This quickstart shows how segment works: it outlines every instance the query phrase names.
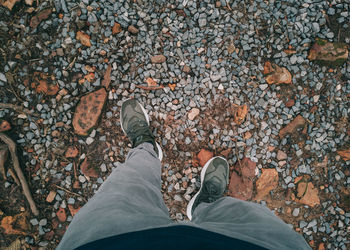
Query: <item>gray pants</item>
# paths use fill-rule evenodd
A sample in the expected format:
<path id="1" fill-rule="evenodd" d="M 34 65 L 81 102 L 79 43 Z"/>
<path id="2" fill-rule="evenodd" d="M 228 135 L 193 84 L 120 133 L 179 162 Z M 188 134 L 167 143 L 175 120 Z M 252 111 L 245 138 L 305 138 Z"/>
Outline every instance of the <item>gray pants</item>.
<path id="1" fill-rule="evenodd" d="M 303 238 L 277 217 L 267 208 L 259 204 L 243 201 L 229 197 L 224 197 L 213 203 L 201 203 L 194 211 L 192 222 L 175 223 L 169 218 L 169 214 L 161 193 L 161 164 L 151 144 L 144 143 L 129 151 L 125 164 L 115 169 L 103 184 L 98 191 L 80 211 L 75 215 L 57 249 L 73 249 L 86 243 L 107 237 L 141 230 L 179 225 L 187 225 L 197 227 L 262 246 L 269 249 L 311 249 Z"/>

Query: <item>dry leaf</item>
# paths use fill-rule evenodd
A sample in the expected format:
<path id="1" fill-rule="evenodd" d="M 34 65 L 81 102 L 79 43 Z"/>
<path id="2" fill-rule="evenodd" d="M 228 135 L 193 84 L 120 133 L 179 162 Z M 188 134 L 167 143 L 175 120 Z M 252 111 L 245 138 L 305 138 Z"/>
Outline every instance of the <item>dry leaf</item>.
<path id="1" fill-rule="evenodd" d="M 0 2 L 3 7 L 7 7 L 9 10 L 13 10 L 12 9 L 16 3 L 20 1 L 21 0 L 6 0 L 4 1 L 0 1 Z"/>
<path id="2" fill-rule="evenodd" d="M 244 104 L 244 105 L 239 106 L 235 112 L 234 117 L 234 122 L 237 124 L 241 124 L 243 122 L 245 118 L 248 113 L 248 106 Z"/>
<path id="3" fill-rule="evenodd" d="M 30 23 L 30 27 L 34 29 L 40 24 L 42 20 L 46 20 L 50 15 L 52 12 L 52 10 L 50 9 L 46 9 L 41 11 L 40 12 L 31 18 Z"/>
<path id="4" fill-rule="evenodd" d="M 170 89 L 173 91 L 175 90 L 176 84 L 169 84 Z"/>
<path id="5" fill-rule="evenodd" d="M 146 79 L 146 83 L 148 84 L 148 87 L 152 87 L 157 86 L 157 82 L 153 79 L 150 77 Z"/>
<path id="6" fill-rule="evenodd" d="M 82 45 L 89 47 L 91 47 L 90 36 L 81 31 L 78 31 L 76 35 L 76 39 L 80 41 Z"/>
<path id="7" fill-rule="evenodd" d="M 36 92 L 39 93 L 43 93 L 47 95 L 56 95 L 59 90 L 59 89 L 58 85 L 50 85 L 44 80 L 39 80 L 39 84 L 36 88 Z"/>
<path id="8" fill-rule="evenodd" d="M 85 65 L 86 72 L 87 71 L 90 73 L 95 72 L 95 67 L 93 67 L 89 65 Z"/>
<path id="9" fill-rule="evenodd" d="M 309 52 L 308 59 L 311 61 L 316 60 L 316 62 L 318 62 L 323 65 L 335 66 L 339 66 L 343 64 L 347 59 L 348 57 L 348 47 L 346 44 L 342 43 L 335 43 L 327 42 L 329 41 L 323 39 L 317 38 L 315 43 L 312 47 Z"/>
<path id="10" fill-rule="evenodd" d="M 111 81 L 111 78 L 110 77 L 112 68 L 111 64 L 109 64 L 106 71 L 104 75 L 104 79 L 102 81 L 102 86 L 103 86 L 107 89 L 108 89 Z"/>
<path id="11" fill-rule="evenodd" d="M 70 146 L 67 149 L 66 153 L 65 151 L 65 157 L 68 158 L 74 158 L 78 155 L 79 151 L 75 146 Z"/>
<path id="12" fill-rule="evenodd" d="M 337 153 L 342 157 L 344 161 L 346 161 L 350 160 L 350 147 L 349 149 L 343 150 L 338 150 Z"/>
<path id="13" fill-rule="evenodd" d="M 289 71 L 284 67 L 280 67 L 274 63 L 266 62 L 264 66 L 264 70 L 263 73 L 265 76 L 266 82 L 269 84 L 279 84 L 283 83 L 290 84 L 292 81 L 292 77 Z"/>
<path id="14" fill-rule="evenodd" d="M 85 158 L 85 159 L 81 165 L 80 168 L 82 172 L 85 176 L 92 177 L 98 178 L 97 177 L 99 176 L 95 168 L 93 167 L 95 166 L 90 166 L 89 161 L 88 163 L 87 158 Z"/>
<path id="15" fill-rule="evenodd" d="M 15 234 L 28 235 L 29 225 L 27 218 L 28 213 L 24 212 L 25 213 L 18 214 L 14 216 L 7 216 L 2 219 L 1 223 L 1 227 L 5 230 L 5 234 Z"/>

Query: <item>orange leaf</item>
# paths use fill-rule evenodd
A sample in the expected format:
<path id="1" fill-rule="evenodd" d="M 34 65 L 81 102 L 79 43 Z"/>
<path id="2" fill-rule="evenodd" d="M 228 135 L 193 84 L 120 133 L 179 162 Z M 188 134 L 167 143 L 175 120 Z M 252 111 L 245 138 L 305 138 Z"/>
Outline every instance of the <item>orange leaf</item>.
<path id="1" fill-rule="evenodd" d="M 175 90 L 176 84 L 169 84 L 170 89 L 173 91 Z"/>
<path id="2" fill-rule="evenodd" d="M 149 77 L 149 78 L 146 79 L 146 81 L 149 87 L 152 87 L 157 86 L 157 82 L 153 79 Z"/>
<path id="3" fill-rule="evenodd" d="M 350 147 L 349 149 L 343 150 L 338 150 L 337 153 L 342 157 L 344 161 L 346 161 L 350 160 Z"/>
<path id="4" fill-rule="evenodd" d="M 36 92 L 39 93 L 43 93 L 47 95 L 56 95 L 59 90 L 59 89 L 58 85 L 50 85 L 44 80 L 39 80 L 39 84 L 36 88 Z"/>
<path id="5" fill-rule="evenodd" d="M 82 45 L 89 47 L 91 47 L 90 36 L 84 33 L 85 32 L 78 31 L 76 35 L 76 39 L 80 41 Z"/>
<path id="6" fill-rule="evenodd" d="M 241 124 L 244 120 L 246 116 L 248 113 L 248 106 L 246 105 L 243 105 L 239 106 L 235 112 L 234 117 L 234 122 L 237 124 Z"/>
<path id="7" fill-rule="evenodd" d="M 29 230 L 29 225 L 26 217 L 27 215 L 27 213 L 22 213 L 14 216 L 7 216 L 2 219 L 1 223 L 1 227 L 5 230 L 5 234 L 19 234 L 26 235 L 28 230 Z"/>

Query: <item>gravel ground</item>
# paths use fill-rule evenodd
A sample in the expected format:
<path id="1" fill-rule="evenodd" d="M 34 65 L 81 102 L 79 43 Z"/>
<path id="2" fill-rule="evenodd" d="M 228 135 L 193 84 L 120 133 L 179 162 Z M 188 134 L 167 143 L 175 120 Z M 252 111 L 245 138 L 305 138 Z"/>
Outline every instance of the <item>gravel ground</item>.
<path id="1" fill-rule="evenodd" d="M 260 202 L 274 210 L 276 214 L 302 235 L 313 249 L 350 249 L 350 163 L 339 156 L 336 151 L 349 147 L 350 80 L 350 59 L 338 67 L 322 66 L 308 60 L 308 52 L 317 37 L 350 44 L 350 4 L 346 1 L 303 1 L 207 1 L 162 1 L 93 1 L 39 0 L 30 6 L 19 1 L 11 11 L 0 6 L 0 102 L 19 105 L 22 111 L 0 108 L 0 117 L 10 122 L 12 129 L 8 132 L 19 146 L 19 156 L 36 202 L 41 212 L 39 216 L 28 215 L 31 229 L 21 236 L 2 233 L 0 239 L 1 247 L 7 246 L 18 237 L 24 246 L 55 248 L 77 209 L 93 195 L 112 169 L 119 166 L 124 160 L 130 145 L 120 129 L 119 110 L 123 99 L 133 97 L 139 99 L 150 115 L 155 134 L 164 150 L 162 190 L 172 218 L 178 221 L 187 220 L 185 213 L 187 203 L 200 186 L 199 177 L 201 167 L 193 162 L 200 149 L 208 149 L 216 155 L 225 153 L 231 166 L 245 157 L 256 163 L 255 180 L 261 176 L 261 169 L 275 169 L 278 173 L 278 187 Z M 111 65 L 111 82 L 105 107 L 97 125 L 87 136 L 76 135 L 72 125 L 73 114 L 80 98 L 87 93 L 101 88 L 108 65 Z M 30 210 L 16 183 L 9 176 L 6 182 L 2 177 L 0 206 L 3 217 Z M 268 85 L 262 72 L 267 60 L 289 70 L 292 75 L 292 84 Z M 316 189 L 320 203 L 313 206 L 303 204 L 290 197 L 300 180 L 305 177 Z M 279 131 L 300 114 L 306 121 L 305 131 L 298 131 L 280 138 Z M 228 106 L 244 105 L 249 107 L 245 121 L 240 125 L 233 123 Z M 96 167 L 97 177 L 88 177 L 78 168 L 85 159 L 88 164 Z M 151 77 L 161 88 L 157 90 L 141 89 Z M 65 154 L 68 146 L 75 146 L 78 151 L 77 158 L 68 158 Z M 35 82 L 47 81 L 50 85 L 40 94 Z M 90 37 L 79 39 L 80 32 Z M 23 112 L 24 107 L 32 112 Z"/>

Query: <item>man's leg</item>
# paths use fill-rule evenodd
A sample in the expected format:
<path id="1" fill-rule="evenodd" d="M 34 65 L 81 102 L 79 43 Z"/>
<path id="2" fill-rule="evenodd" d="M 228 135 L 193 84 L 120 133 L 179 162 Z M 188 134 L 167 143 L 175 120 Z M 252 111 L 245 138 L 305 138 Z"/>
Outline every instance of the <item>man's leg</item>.
<path id="1" fill-rule="evenodd" d="M 244 201 L 230 197 L 223 197 L 212 203 L 200 203 L 195 209 L 193 213 L 192 222 L 204 229 L 223 234 L 227 236 L 247 241 L 269 249 L 310 249 L 303 237 L 294 231 L 286 224 L 276 216 L 268 208 L 256 203 Z"/>
<path id="2" fill-rule="evenodd" d="M 152 144 L 148 143 L 143 143 L 135 148 L 131 149 L 124 164 L 113 171 L 94 196 L 89 201 L 74 217 L 67 230 L 58 248 L 59 249 L 71 249 L 92 241 L 119 234 L 151 228 L 171 225 L 173 223 L 169 217 L 168 211 L 163 199 L 161 192 L 161 164 L 155 152 Z"/>

